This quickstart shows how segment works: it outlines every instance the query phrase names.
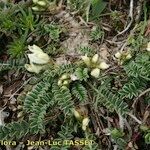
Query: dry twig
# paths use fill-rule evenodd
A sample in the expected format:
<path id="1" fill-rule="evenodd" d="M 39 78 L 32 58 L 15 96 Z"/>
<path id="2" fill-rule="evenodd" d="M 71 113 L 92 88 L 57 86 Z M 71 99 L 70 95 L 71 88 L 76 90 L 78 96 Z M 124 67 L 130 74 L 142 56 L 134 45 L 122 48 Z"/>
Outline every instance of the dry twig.
<path id="1" fill-rule="evenodd" d="M 138 118 L 135 117 L 137 116 L 132 115 L 134 114 L 128 113 L 129 116 L 135 120 L 138 124 L 142 124 L 142 120 L 141 122 Z"/>
<path id="2" fill-rule="evenodd" d="M 147 89 L 140 94 L 134 101 L 132 105 L 133 108 L 135 108 L 135 106 L 140 98 L 141 97 L 147 93 L 150 92 L 150 88 Z"/>
<path id="3" fill-rule="evenodd" d="M 124 34 L 127 30 L 128 32 L 128 30 L 133 22 L 133 9 L 134 5 L 133 4 L 133 0 L 130 0 L 130 8 L 128 17 L 130 20 L 129 24 L 127 25 L 125 29 L 117 34 L 114 38 L 114 40 L 116 40 L 118 36 Z"/>

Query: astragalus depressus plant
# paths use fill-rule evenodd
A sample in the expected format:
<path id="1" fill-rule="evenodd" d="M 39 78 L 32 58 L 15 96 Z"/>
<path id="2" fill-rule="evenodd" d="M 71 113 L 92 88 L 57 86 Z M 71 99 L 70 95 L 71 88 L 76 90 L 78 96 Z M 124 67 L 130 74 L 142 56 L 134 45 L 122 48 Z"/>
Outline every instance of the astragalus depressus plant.
<path id="1" fill-rule="evenodd" d="M 5 149 L 20 150 L 24 149 L 65 150 L 133 150 L 141 149 L 150 150 L 150 45 L 150 9 L 148 0 L 117 0 L 112 1 L 104 0 L 47 0 L 7 1 L 1 0 L 0 5 L 0 96 L 0 148 Z"/>

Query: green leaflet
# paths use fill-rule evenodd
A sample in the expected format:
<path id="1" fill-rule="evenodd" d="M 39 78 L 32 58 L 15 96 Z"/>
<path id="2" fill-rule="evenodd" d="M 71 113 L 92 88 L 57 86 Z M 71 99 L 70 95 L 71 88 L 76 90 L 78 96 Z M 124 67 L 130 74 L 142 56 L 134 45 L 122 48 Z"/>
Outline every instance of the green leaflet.
<path id="1" fill-rule="evenodd" d="M 112 92 L 108 87 L 108 85 L 107 87 L 107 89 L 105 85 L 106 85 L 110 84 L 108 83 L 109 84 L 104 84 L 103 86 L 103 84 L 98 87 L 98 89 L 95 89 L 93 88 L 94 89 L 96 93 L 96 97 L 95 106 L 96 107 L 100 105 L 104 106 L 112 112 L 115 111 L 119 114 L 124 115 L 129 111 L 128 108 L 128 107 L 127 103 L 123 101 L 117 93 L 116 94 L 112 93 Z M 92 85 L 90 86 L 92 87 Z"/>
<path id="2" fill-rule="evenodd" d="M 24 65 L 26 61 L 24 58 L 20 58 L 22 59 L 12 59 L 5 61 L 7 62 L 1 62 L 0 60 L 0 72 L 6 70 L 11 70 L 9 69 L 14 70 L 12 69 L 16 70 L 20 69 L 24 69 Z"/>
<path id="3" fill-rule="evenodd" d="M 134 78 L 131 80 L 123 86 L 121 90 L 119 90 L 119 94 L 123 100 L 123 98 L 127 98 L 132 99 L 132 98 L 138 96 L 145 88 L 146 90 L 146 81 L 143 80 L 139 78 L 134 79 L 136 78 Z"/>
<path id="4" fill-rule="evenodd" d="M 89 77 L 88 72 L 88 68 L 83 68 L 85 69 L 79 68 L 77 68 L 75 72 L 75 74 L 77 77 L 78 78 L 80 79 L 78 80 L 84 81 L 82 80 L 86 81 Z"/>
<path id="5" fill-rule="evenodd" d="M 25 121 L 21 121 L 23 122 L 13 122 L 8 124 L 4 126 L 0 126 L 0 140 L 6 140 L 17 139 L 21 138 L 21 137 L 26 135 L 29 131 L 29 124 Z"/>
<path id="6" fill-rule="evenodd" d="M 52 86 L 52 92 L 54 96 L 54 101 L 57 102 L 61 110 L 63 110 L 63 111 L 65 114 L 66 115 L 70 112 L 71 112 L 72 107 L 73 109 L 73 104 L 74 104 L 72 99 L 71 94 L 68 88 L 60 88 L 55 81 Z"/>
<path id="7" fill-rule="evenodd" d="M 105 8 L 107 4 L 107 3 L 102 0 L 92 0 L 92 15 L 94 18 L 99 16 Z"/>
<path id="8" fill-rule="evenodd" d="M 88 99 L 87 92 L 86 88 L 80 83 L 75 83 L 72 88 L 72 90 L 71 90 L 73 95 L 78 99 L 79 99 L 80 102 L 84 102 Z"/>
<path id="9" fill-rule="evenodd" d="M 145 142 L 148 144 L 150 144 L 150 132 L 148 132 L 145 136 Z"/>
<path id="10" fill-rule="evenodd" d="M 28 93 L 25 99 L 24 104 L 24 108 L 26 112 L 30 112 L 34 111 L 32 109 L 36 103 L 37 104 L 39 101 L 40 103 L 40 99 L 39 96 L 42 95 L 46 94 L 46 92 L 48 89 L 50 85 L 51 84 L 47 84 L 44 82 L 39 82 L 32 90 L 32 91 Z"/>
<path id="11" fill-rule="evenodd" d="M 31 114 L 30 121 L 29 119 L 30 123 L 30 132 L 36 134 L 39 132 L 41 133 L 45 131 L 44 120 L 44 116 L 46 113 L 47 105 L 44 105 L 44 107 L 41 103 L 41 105 L 39 104 L 33 107 L 33 112 L 35 113 Z"/>

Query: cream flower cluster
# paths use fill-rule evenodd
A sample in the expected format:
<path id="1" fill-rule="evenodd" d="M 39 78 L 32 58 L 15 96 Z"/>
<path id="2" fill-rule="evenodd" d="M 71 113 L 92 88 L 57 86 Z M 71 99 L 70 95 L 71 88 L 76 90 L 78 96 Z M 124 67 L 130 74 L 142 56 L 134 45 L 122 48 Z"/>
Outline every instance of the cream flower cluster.
<path id="1" fill-rule="evenodd" d="M 84 132 L 87 128 L 89 124 L 90 120 L 87 116 L 86 119 L 85 117 L 82 121 L 82 129 Z"/>
<path id="2" fill-rule="evenodd" d="M 58 86 L 66 88 L 64 87 L 67 87 L 70 83 L 72 81 L 78 80 L 78 78 L 73 74 L 69 75 L 71 74 L 64 74 L 59 78 L 58 82 Z"/>
<path id="3" fill-rule="evenodd" d="M 149 51 L 150 51 L 150 42 L 148 42 L 146 50 Z"/>
<path id="4" fill-rule="evenodd" d="M 117 52 L 114 56 L 116 57 L 114 59 L 118 61 L 118 63 L 122 65 L 125 61 L 131 59 L 132 57 L 131 52 L 129 51 L 125 52 L 127 51 L 120 51 L 122 52 Z"/>
<path id="5" fill-rule="evenodd" d="M 84 62 L 89 68 L 92 68 L 91 72 L 91 76 L 96 77 L 94 78 L 98 78 L 100 74 L 100 69 L 104 70 L 109 68 L 109 65 L 105 62 L 100 60 L 99 56 L 100 55 L 96 54 L 91 58 L 87 56 L 87 53 L 85 56 L 81 56 L 81 58 Z"/>
<path id="6" fill-rule="evenodd" d="M 35 45 L 31 46 L 28 46 L 28 49 L 32 52 L 31 54 L 27 54 L 30 62 L 30 64 L 25 64 L 25 68 L 30 72 L 38 73 L 43 69 L 44 69 L 46 64 L 49 63 L 50 59 L 51 58 L 47 55 L 49 54 L 44 53 L 41 48 Z"/>
<path id="7" fill-rule="evenodd" d="M 58 82 L 58 86 L 63 87 L 67 87 L 69 85 L 70 81 L 70 76 L 68 74 L 64 74 L 59 78 Z"/>
<path id="8" fill-rule="evenodd" d="M 76 119 L 80 121 L 81 119 L 82 123 L 82 130 L 85 131 L 86 131 L 89 124 L 90 120 L 88 116 L 82 117 L 80 113 L 75 109 L 73 111 L 74 115 L 76 118 Z"/>
<path id="9" fill-rule="evenodd" d="M 33 0 L 33 3 L 36 5 L 31 8 L 35 11 L 40 11 L 45 10 L 45 7 L 47 7 L 48 3 L 46 0 Z"/>

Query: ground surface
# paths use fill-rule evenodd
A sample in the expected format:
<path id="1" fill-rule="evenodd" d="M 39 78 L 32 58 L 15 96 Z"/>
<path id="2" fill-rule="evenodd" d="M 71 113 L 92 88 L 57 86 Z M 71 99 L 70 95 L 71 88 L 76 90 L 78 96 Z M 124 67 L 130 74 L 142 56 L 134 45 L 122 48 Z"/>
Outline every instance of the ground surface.
<path id="1" fill-rule="evenodd" d="M 107 1 L 97 0 L 91 2 L 84 0 L 82 2 L 78 0 L 46 1 L 42 4 L 34 1 L 6 1 L 2 0 L 0 4 L 0 105 L 1 109 L 0 114 L 0 139 L 2 140 L 0 144 L 1 149 L 14 150 L 28 149 L 81 150 L 96 150 L 100 149 L 105 150 L 114 150 L 118 149 L 127 150 L 134 150 L 138 149 L 146 150 L 150 150 L 150 96 L 149 92 L 150 70 L 150 55 L 148 49 L 148 42 L 150 42 L 150 2 L 147 0 L 111 0 Z M 29 52 L 28 45 L 38 45 L 50 58 L 49 63 L 35 65 L 43 67 L 41 71 L 27 71 L 25 64 L 30 64 L 28 56 Z M 87 56 L 91 59 L 96 54 L 98 54 L 100 62 L 105 62 L 109 67 L 103 66 L 100 70 L 96 78 L 91 72 L 95 69 L 97 64 L 87 65 L 82 56 Z M 43 145 L 38 146 L 35 144 L 27 146 L 27 140 L 33 141 L 56 140 L 60 141 L 69 140 L 74 143 L 64 145 Z M 64 74 L 70 76 L 63 88 L 56 84 Z M 92 145 L 88 144 L 74 144 L 76 140 L 90 140 L 94 141 Z M 83 121 L 86 117 L 90 120 L 87 124 L 85 132 L 83 129 Z M 7 141 L 16 141 L 16 144 L 8 144 Z M 76 110 L 80 118 L 76 117 L 75 112 Z M 119 53 L 119 57 L 114 54 Z"/>

